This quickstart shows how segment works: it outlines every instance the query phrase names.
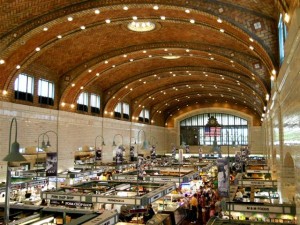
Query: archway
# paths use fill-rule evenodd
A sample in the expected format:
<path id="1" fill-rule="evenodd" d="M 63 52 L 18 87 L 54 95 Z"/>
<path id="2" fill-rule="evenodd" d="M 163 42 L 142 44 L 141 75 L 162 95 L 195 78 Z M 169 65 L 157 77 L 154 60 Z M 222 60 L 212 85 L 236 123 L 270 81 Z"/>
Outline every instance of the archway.
<path id="1" fill-rule="evenodd" d="M 283 202 L 287 202 L 291 203 L 294 201 L 294 197 L 296 192 L 295 178 L 295 174 L 294 161 L 290 153 L 286 153 L 282 169 L 282 177 L 281 175 L 282 183 L 282 192 L 281 190 L 282 200 Z"/>

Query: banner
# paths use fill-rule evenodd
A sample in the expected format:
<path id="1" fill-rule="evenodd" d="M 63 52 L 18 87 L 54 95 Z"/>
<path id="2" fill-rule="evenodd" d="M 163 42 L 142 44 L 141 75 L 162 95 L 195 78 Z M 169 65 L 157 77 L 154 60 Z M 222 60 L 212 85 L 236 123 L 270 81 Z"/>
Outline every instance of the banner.
<path id="1" fill-rule="evenodd" d="M 143 180 L 144 172 L 144 167 L 145 161 L 143 157 L 139 156 L 138 157 L 137 172 L 138 180 Z"/>
<path id="2" fill-rule="evenodd" d="M 46 171 L 46 176 L 57 176 L 57 152 L 48 152 L 46 155 L 46 166 L 45 173 Z"/>
<path id="3" fill-rule="evenodd" d="M 230 177 L 229 170 L 229 165 L 228 158 L 219 158 L 221 159 L 217 159 L 218 175 L 218 191 L 220 196 L 223 197 L 229 197 L 229 181 Z"/>
<path id="4" fill-rule="evenodd" d="M 188 145 L 186 145 L 185 148 L 186 153 L 190 153 L 190 146 Z"/>
<path id="5" fill-rule="evenodd" d="M 130 161 L 133 162 L 134 160 L 134 151 L 135 147 L 134 146 L 130 146 Z"/>
<path id="6" fill-rule="evenodd" d="M 199 155 L 198 156 L 200 162 L 202 159 L 202 155 L 203 151 L 202 148 L 199 148 L 198 153 Z"/>
<path id="7" fill-rule="evenodd" d="M 150 153 L 151 155 L 151 162 L 155 161 L 156 159 L 156 147 L 157 146 L 153 145 Z"/>
<path id="8" fill-rule="evenodd" d="M 97 161 L 101 161 L 102 159 L 102 149 L 101 148 L 97 148 L 95 152 L 95 160 Z"/>
<path id="9" fill-rule="evenodd" d="M 182 164 L 183 162 L 183 149 L 179 149 L 178 160 L 179 164 Z"/>
<path id="10" fill-rule="evenodd" d="M 116 151 L 116 164 L 122 164 L 123 162 L 123 151 L 125 150 L 123 146 L 119 146 Z"/>
<path id="11" fill-rule="evenodd" d="M 173 146 L 172 149 L 172 158 L 175 159 L 176 153 L 176 146 Z"/>

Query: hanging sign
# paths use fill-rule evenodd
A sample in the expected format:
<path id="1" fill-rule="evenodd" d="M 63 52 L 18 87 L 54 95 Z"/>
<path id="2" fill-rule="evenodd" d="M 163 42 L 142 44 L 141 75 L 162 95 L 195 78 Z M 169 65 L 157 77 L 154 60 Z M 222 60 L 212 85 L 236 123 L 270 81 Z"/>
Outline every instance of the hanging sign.
<path id="1" fill-rule="evenodd" d="M 46 156 L 46 167 L 45 172 L 46 170 L 46 176 L 57 176 L 57 152 L 48 152 Z"/>
<path id="2" fill-rule="evenodd" d="M 222 197 L 229 197 L 229 169 L 228 158 L 219 158 L 221 159 L 217 159 L 218 175 L 218 187 L 219 195 Z"/>

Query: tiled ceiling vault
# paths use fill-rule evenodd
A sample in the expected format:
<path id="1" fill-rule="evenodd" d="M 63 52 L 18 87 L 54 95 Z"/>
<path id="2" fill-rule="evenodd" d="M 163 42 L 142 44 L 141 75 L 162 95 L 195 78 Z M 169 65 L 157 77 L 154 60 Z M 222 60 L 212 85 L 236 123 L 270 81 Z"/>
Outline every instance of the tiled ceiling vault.
<path id="1" fill-rule="evenodd" d="M 0 89 L 6 94 L 1 96 L 2 101 L 16 102 L 13 93 L 14 80 L 21 71 L 37 77 L 55 81 L 56 89 L 55 109 L 70 111 L 77 111 L 70 106 L 76 103 L 79 94 L 83 91 L 94 92 L 101 95 L 102 103 L 101 117 L 110 117 L 118 101 L 130 102 L 133 120 L 137 117 L 143 107 L 150 110 L 152 123 L 163 126 L 172 124 L 174 117 L 191 110 L 210 107 L 229 108 L 243 112 L 251 116 L 258 125 L 266 103 L 266 96 L 270 91 L 272 80 L 278 71 L 277 26 L 278 11 L 280 7 L 280 2 L 273 0 L 147 0 L 103 0 L 99 1 L 69 0 L 36 1 L 30 0 L 11 1 L 5 0 L 0 4 Z M 127 24 L 138 21 L 141 27 L 147 27 L 149 22 L 156 25 L 153 30 L 145 32 L 130 31 Z"/>

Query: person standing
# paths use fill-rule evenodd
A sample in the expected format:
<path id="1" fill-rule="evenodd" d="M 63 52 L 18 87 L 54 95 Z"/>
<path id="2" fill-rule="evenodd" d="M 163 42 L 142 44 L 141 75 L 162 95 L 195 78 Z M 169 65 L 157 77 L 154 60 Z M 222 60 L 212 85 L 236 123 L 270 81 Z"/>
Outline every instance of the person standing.
<path id="1" fill-rule="evenodd" d="M 190 223 L 196 223 L 197 217 L 197 209 L 198 205 L 197 194 L 195 193 L 191 199 L 190 201 L 191 211 L 191 220 L 192 222 Z"/>
<path id="2" fill-rule="evenodd" d="M 150 220 L 155 214 L 154 210 L 153 209 L 151 204 L 150 204 L 147 206 L 147 210 L 144 215 L 143 218 L 144 223 L 146 224 L 148 220 Z"/>

